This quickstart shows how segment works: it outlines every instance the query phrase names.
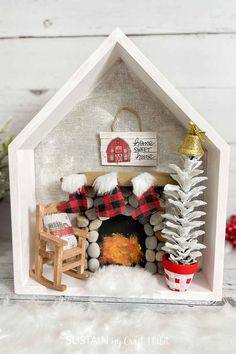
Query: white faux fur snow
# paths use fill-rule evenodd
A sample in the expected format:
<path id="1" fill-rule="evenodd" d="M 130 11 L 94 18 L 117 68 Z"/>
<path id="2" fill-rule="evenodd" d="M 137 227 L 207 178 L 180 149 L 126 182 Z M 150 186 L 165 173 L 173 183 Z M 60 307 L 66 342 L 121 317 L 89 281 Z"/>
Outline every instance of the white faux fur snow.
<path id="1" fill-rule="evenodd" d="M 152 186 L 155 184 L 155 177 L 150 174 L 146 172 L 140 174 L 132 179 L 131 181 L 133 185 L 133 193 L 138 197 L 142 195 L 144 193 Z"/>
<path id="2" fill-rule="evenodd" d="M 173 306 L 169 305 L 117 304 L 101 304 L 60 302 L 56 303 L 24 302 L 7 302 L 0 304 L 0 343 L 1 353 L 8 354 L 86 354 L 118 354 L 122 353 L 133 354 L 194 354 L 198 353 L 205 354 L 236 353 L 236 338 L 235 334 L 236 322 L 236 309 L 227 304 L 223 307 L 207 307 L 197 308 L 177 305 Z"/>
<path id="3" fill-rule="evenodd" d="M 63 177 L 63 179 L 61 187 L 63 191 L 69 193 L 73 193 L 80 189 L 82 187 L 87 183 L 86 176 L 83 174 L 71 174 L 71 175 Z"/>
<path id="4" fill-rule="evenodd" d="M 116 265 L 109 265 L 101 268 L 90 277 L 86 282 L 84 288 L 84 294 L 88 294 L 96 296 L 105 296 L 110 297 L 114 296 L 127 297 L 154 297 L 158 286 L 158 277 L 153 275 L 143 268 L 137 266 L 135 267 L 128 267 Z"/>
<path id="5" fill-rule="evenodd" d="M 97 194 L 98 195 L 102 195 L 111 193 L 116 187 L 118 183 L 117 180 L 117 174 L 116 172 L 112 172 L 108 174 L 107 174 L 97 177 L 93 184 L 94 189 Z"/>

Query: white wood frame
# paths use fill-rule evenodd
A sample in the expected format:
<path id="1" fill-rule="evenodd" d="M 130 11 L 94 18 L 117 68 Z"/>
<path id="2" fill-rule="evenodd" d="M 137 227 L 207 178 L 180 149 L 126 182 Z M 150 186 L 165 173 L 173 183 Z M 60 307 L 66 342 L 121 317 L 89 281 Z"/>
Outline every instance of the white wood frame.
<path id="1" fill-rule="evenodd" d="M 126 64 L 165 105 L 170 109 L 183 126 L 187 129 L 190 118 L 198 125 L 200 129 L 207 132 L 205 147 L 208 151 L 207 174 L 209 178 L 206 195 L 207 204 L 206 233 L 205 242 L 207 246 L 203 259 L 203 271 L 197 275 L 191 290 L 185 293 L 176 293 L 170 291 L 161 283 L 156 292 L 156 299 L 196 300 L 219 300 L 222 295 L 224 244 L 224 237 L 227 199 L 229 160 L 229 147 L 225 142 L 215 131 L 191 106 L 185 99 L 119 29 L 113 32 L 34 118 L 11 144 L 9 150 L 11 197 L 12 225 L 15 292 L 19 294 L 47 294 L 58 295 L 54 291 L 44 288 L 29 278 L 29 269 L 32 264 L 31 258 L 33 245 L 34 219 L 36 201 L 35 188 L 34 150 L 40 142 L 72 108 L 74 104 L 85 97 L 93 88 L 106 71 L 111 67 L 118 58 L 122 59 Z M 78 295 L 81 284 L 72 282 L 64 295 Z"/>

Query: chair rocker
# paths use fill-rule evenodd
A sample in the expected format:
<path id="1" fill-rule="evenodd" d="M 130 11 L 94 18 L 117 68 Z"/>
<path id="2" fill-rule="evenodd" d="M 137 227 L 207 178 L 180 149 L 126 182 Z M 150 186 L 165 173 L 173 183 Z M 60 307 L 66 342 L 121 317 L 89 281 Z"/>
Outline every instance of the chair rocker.
<path id="1" fill-rule="evenodd" d="M 62 272 L 75 278 L 82 279 L 86 279 L 89 277 L 89 273 L 84 270 L 85 265 L 86 240 L 88 237 L 88 229 L 80 229 L 72 227 L 74 235 L 77 239 L 77 246 L 70 249 L 64 249 L 68 242 L 52 234 L 47 230 L 45 229 L 44 222 L 44 216 L 52 214 L 59 214 L 55 203 L 47 206 L 37 205 L 36 210 L 36 224 L 35 247 L 35 268 L 30 271 L 30 275 L 38 282 L 44 286 L 53 290 L 62 291 L 66 290 L 66 285 L 62 284 Z M 43 276 L 43 265 L 48 263 L 53 264 L 53 282 Z M 47 250 L 49 246 L 50 250 Z"/>

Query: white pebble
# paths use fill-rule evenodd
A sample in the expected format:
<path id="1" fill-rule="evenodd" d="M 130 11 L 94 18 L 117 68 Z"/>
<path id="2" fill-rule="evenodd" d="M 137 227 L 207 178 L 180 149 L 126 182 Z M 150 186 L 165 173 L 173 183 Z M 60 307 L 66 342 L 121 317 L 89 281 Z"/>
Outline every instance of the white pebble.
<path id="1" fill-rule="evenodd" d="M 164 251 L 158 251 L 156 254 L 156 260 L 157 262 L 161 262 L 162 260 L 163 254 L 164 256 Z"/>
<path id="2" fill-rule="evenodd" d="M 162 230 L 164 228 L 164 224 L 162 223 L 160 223 L 154 226 L 154 232 Z"/>
<path id="3" fill-rule="evenodd" d="M 86 210 L 85 214 L 89 220 L 93 220 L 97 218 L 96 213 L 96 212 L 95 208 L 90 209 Z"/>
<path id="4" fill-rule="evenodd" d="M 92 272 L 94 272 L 98 270 L 99 268 L 100 263 L 99 263 L 98 259 L 94 258 L 91 258 L 88 262 L 88 269 Z"/>
<path id="5" fill-rule="evenodd" d="M 155 237 L 160 241 L 165 243 L 166 242 L 166 238 L 162 237 L 164 236 L 161 231 L 156 231 L 155 233 Z"/>
<path id="6" fill-rule="evenodd" d="M 154 262 L 155 260 L 155 256 L 156 256 L 154 251 L 152 250 L 146 250 L 145 255 L 146 260 L 149 262 Z"/>
<path id="7" fill-rule="evenodd" d="M 163 242 L 159 242 L 156 249 L 157 251 L 161 251 L 163 246 L 166 244 Z"/>
<path id="8" fill-rule="evenodd" d="M 163 219 L 162 214 L 164 213 L 162 212 L 158 212 L 154 213 L 152 216 L 151 214 L 150 220 L 150 224 L 152 225 L 156 225 L 161 223 Z"/>
<path id="9" fill-rule="evenodd" d="M 157 271 L 157 267 L 156 263 L 151 262 L 147 262 L 145 265 L 145 269 L 151 273 L 151 274 L 155 274 Z"/>
<path id="10" fill-rule="evenodd" d="M 135 208 L 137 208 L 139 204 L 138 200 L 137 199 L 133 193 L 129 198 L 128 200 L 130 205 Z"/>
<path id="11" fill-rule="evenodd" d="M 98 217 L 101 221 L 105 221 L 111 219 L 108 217 L 104 217 L 100 216 Z"/>
<path id="12" fill-rule="evenodd" d="M 79 215 L 77 218 L 77 226 L 81 228 L 86 227 L 88 226 L 89 222 L 89 221 L 85 216 Z"/>
<path id="13" fill-rule="evenodd" d="M 89 225 L 89 229 L 90 231 L 100 229 L 98 228 L 102 225 L 102 221 L 98 219 L 94 219 L 96 220 L 91 221 Z"/>
<path id="14" fill-rule="evenodd" d="M 144 225 L 144 232 L 145 232 L 147 236 L 152 236 L 154 234 L 153 227 L 148 223 Z"/>
<path id="15" fill-rule="evenodd" d="M 149 236 L 151 237 L 147 237 L 145 240 L 145 244 L 146 248 L 152 250 L 156 249 L 157 245 L 157 240 L 155 236 Z"/>
<path id="16" fill-rule="evenodd" d="M 99 233 L 97 231 L 93 230 L 94 231 L 90 231 L 88 234 L 88 238 L 89 242 L 96 242 L 99 236 Z"/>
<path id="17" fill-rule="evenodd" d="M 95 243 L 91 243 L 89 246 L 87 251 L 89 256 L 92 258 L 98 258 L 100 254 L 100 248 L 98 244 L 94 242 Z"/>

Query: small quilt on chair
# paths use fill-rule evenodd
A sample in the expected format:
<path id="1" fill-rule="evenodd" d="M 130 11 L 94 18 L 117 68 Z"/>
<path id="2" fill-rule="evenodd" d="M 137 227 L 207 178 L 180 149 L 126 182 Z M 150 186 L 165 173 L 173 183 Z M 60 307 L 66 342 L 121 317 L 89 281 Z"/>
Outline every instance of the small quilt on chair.
<path id="1" fill-rule="evenodd" d="M 70 219 L 66 213 L 57 213 L 53 214 L 45 215 L 43 219 L 45 229 L 51 233 L 51 234 L 64 240 L 68 242 L 68 244 L 64 246 L 64 250 L 69 249 L 76 247 L 77 247 L 77 240 L 74 234 Z"/>

